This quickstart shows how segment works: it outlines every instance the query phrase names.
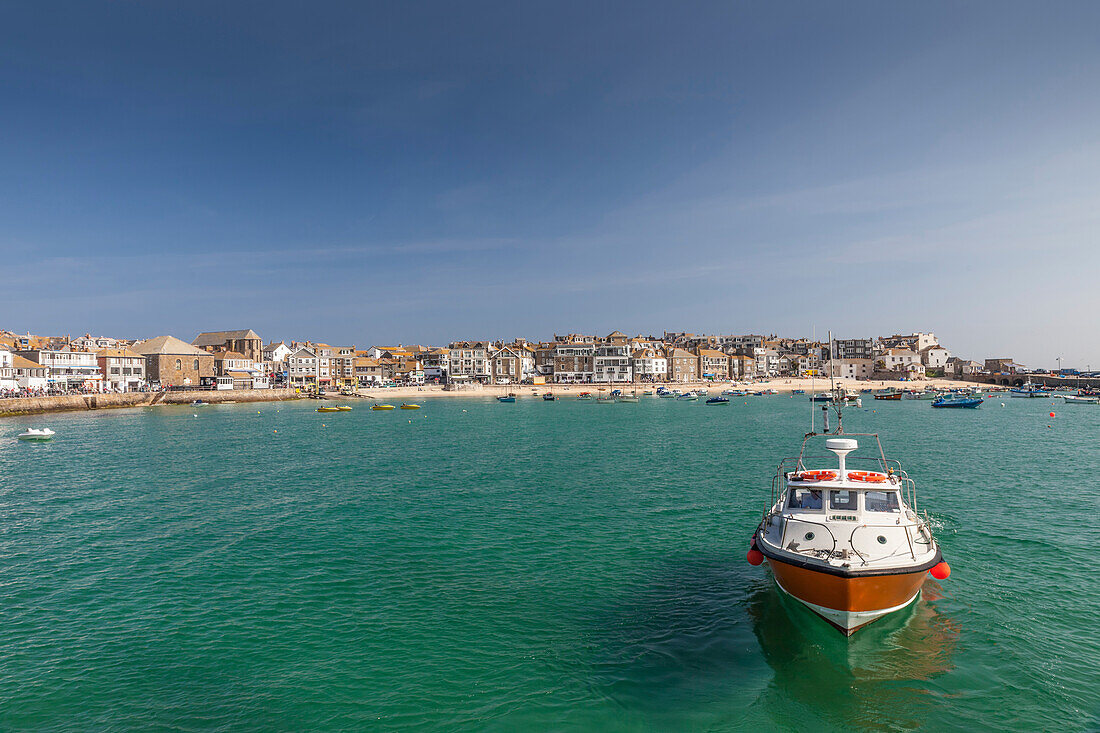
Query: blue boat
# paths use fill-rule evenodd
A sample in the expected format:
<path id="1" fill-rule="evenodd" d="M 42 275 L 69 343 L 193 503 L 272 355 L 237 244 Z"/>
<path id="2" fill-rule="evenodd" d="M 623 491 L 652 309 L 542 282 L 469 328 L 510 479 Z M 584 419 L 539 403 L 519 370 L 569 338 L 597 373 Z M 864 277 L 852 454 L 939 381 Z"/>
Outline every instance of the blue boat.
<path id="1" fill-rule="evenodd" d="M 516 397 L 513 395 L 508 395 L 506 396 L 498 396 L 497 398 L 499 402 L 506 403 L 512 403 L 516 402 Z"/>
<path id="2" fill-rule="evenodd" d="M 730 403 L 729 399 L 725 397 L 718 396 L 716 397 L 707 398 L 706 403 L 708 405 L 725 405 Z"/>
<path id="3" fill-rule="evenodd" d="M 931 402 L 931 406 L 935 408 L 976 408 L 985 401 L 981 398 L 964 395 L 951 394 L 940 396 Z"/>
<path id="4" fill-rule="evenodd" d="M 817 394 L 811 395 L 808 399 L 812 402 L 832 402 L 832 396 L 827 393 L 823 394 Z"/>
<path id="5" fill-rule="evenodd" d="M 792 389 L 792 394 L 797 394 L 802 395 L 800 394 L 805 394 L 805 390 L 801 389 L 794 389 L 793 391 Z"/>

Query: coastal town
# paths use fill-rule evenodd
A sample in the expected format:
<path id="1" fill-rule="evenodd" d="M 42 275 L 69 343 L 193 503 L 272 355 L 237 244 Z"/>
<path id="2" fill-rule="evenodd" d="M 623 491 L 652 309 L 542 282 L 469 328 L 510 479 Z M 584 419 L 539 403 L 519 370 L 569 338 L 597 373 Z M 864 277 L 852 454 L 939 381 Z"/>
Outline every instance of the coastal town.
<path id="1" fill-rule="evenodd" d="M 571 333 L 547 341 L 509 340 L 454 341 L 442 346 L 410 345 L 335 346 L 311 341 L 267 341 L 252 329 L 200 332 L 188 342 L 168 334 L 142 340 L 95 336 L 39 336 L 0 330 L 0 397 L 179 390 L 257 390 L 288 387 L 302 392 L 438 385 L 447 390 L 475 389 L 489 385 L 697 383 L 817 377 L 862 380 L 972 379 L 982 375 L 1022 373 L 1025 369 L 1009 358 L 989 358 L 981 362 L 956 356 L 929 332 L 825 341 L 750 334 L 714 336 L 668 331 L 659 336 L 629 336 L 616 330 L 604 337 Z"/>

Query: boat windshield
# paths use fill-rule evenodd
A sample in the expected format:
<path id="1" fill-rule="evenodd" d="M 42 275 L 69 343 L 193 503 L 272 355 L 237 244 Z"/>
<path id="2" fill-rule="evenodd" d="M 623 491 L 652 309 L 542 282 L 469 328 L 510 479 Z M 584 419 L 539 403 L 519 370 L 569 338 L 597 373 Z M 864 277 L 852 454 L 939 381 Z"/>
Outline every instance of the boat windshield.
<path id="1" fill-rule="evenodd" d="M 829 491 L 830 497 L 830 508 L 834 510 L 841 510 L 856 511 L 858 507 L 857 503 L 858 499 L 858 495 L 856 491 L 841 490 L 837 491 Z"/>
<path id="2" fill-rule="evenodd" d="M 791 488 L 789 492 L 788 501 L 788 508 L 794 509 L 821 510 L 823 505 L 822 490 L 799 488 Z"/>
<path id="3" fill-rule="evenodd" d="M 865 509 L 869 512 L 892 512 L 899 511 L 899 503 L 897 493 L 892 491 L 888 492 L 884 491 L 867 491 L 865 494 Z"/>

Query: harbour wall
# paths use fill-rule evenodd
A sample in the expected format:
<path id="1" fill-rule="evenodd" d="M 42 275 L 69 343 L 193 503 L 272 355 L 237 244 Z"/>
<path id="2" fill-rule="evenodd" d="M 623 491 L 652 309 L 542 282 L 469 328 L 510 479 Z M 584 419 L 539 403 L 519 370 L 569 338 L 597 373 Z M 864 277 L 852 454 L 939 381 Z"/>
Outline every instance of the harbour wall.
<path id="1" fill-rule="evenodd" d="M 156 404 L 187 404 L 199 399 L 209 403 L 282 401 L 303 398 L 293 389 L 263 389 L 259 390 L 235 390 L 213 391 L 197 390 L 162 392 L 141 392 L 117 394 L 60 395 L 56 396 L 0 399 L 0 417 L 63 411 L 76 411 L 148 406 Z"/>

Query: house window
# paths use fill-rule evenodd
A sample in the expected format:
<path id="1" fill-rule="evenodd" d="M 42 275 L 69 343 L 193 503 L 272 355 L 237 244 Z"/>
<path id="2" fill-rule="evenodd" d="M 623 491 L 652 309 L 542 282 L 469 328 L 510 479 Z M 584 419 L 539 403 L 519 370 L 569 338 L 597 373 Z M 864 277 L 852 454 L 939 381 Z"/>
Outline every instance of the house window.
<path id="1" fill-rule="evenodd" d="M 175 367 L 177 371 L 181 370 L 182 368 L 182 361 L 178 358 L 175 363 Z"/>
<path id="2" fill-rule="evenodd" d="M 196 357 L 193 362 L 193 370 L 198 371 L 199 367 L 199 361 Z"/>

